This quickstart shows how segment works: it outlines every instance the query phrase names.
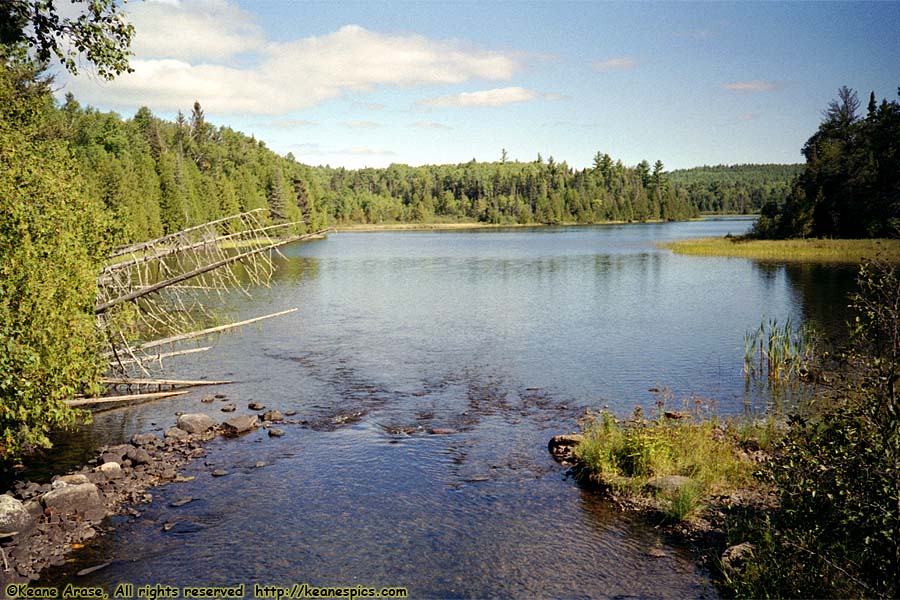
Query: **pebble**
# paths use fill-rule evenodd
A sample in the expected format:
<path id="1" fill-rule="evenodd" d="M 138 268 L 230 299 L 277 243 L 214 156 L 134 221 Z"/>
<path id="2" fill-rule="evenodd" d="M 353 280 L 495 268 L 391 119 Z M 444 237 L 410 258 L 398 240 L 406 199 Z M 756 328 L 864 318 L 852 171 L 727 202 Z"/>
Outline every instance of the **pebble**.
<path id="1" fill-rule="evenodd" d="M 175 508 L 183 506 L 193 501 L 192 497 L 188 496 L 179 500 L 171 502 L 170 506 Z"/>
<path id="2" fill-rule="evenodd" d="M 214 477 L 219 477 L 223 476 L 228 475 L 228 472 L 222 469 L 217 469 L 213 471 L 212 471 L 211 475 Z"/>
<path id="3" fill-rule="evenodd" d="M 233 412 L 236 410 L 236 406 L 232 403 L 229 403 L 221 408 L 222 413 L 223 412 Z"/>
<path id="4" fill-rule="evenodd" d="M 279 428 L 272 428 L 268 430 L 268 433 L 269 437 L 281 437 L 285 435 L 285 431 Z"/>

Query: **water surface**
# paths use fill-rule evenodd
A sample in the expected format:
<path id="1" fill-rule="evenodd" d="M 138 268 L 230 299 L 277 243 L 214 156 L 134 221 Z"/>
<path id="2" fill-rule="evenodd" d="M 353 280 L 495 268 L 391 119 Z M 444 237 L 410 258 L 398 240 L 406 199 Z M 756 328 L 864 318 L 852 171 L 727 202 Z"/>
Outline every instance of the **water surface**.
<path id="1" fill-rule="evenodd" d="M 552 435 L 574 430 L 584 410 L 607 406 L 620 415 L 657 400 L 649 388 L 669 388 L 675 403 L 692 396 L 711 399 L 723 415 L 762 410 L 766 399 L 747 396 L 741 370 L 744 332 L 759 325 L 761 317 L 809 319 L 828 331 L 838 331 L 853 269 L 755 263 L 746 259 L 678 256 L 656 247 L 657 241 L 745 232 L 751 221 L 727 219 L 687 223 L 475 231 L 342 233 L 317 242 L 287 247 L 272 286 L 228 302 L 236 320 L 298 306 L 299 312 L 216 338 L 214 350 L 169 362 L 169 374 L 180 377 L 235 378 L 239 383 L 218 389 L 244 409 L 252 399 L 283 412 L 295 410 L 305 426 L 286 426 L 286 437 L 271 440 L 262 432 L 210 444 L 208 458 L 184 470 L 196 480 L 159 488 L 140 518 L 125 521 L 82 555 L 78 563 L 51 575 L 50 581 L 64 581 L 86 563 L 114 561 L 110 567 L 74 581 L 113 587 L 117 582 L 204 585 L 307 582 L 313 585 L 407 586 L 414 597 L 709 597 L 716 592 L 685 550 L 674 546 L 650 524 L 630 519 L 577 486 L 549 456 L 545 444 Z M 218 410 L 198 401 L 207 388 L 184 397 L 98 415 L 94 429 L 61 441 L 60 460 L 77 460 L 84 448 L 171 426 L 176 411 Z M 199 499 L 175 510 L 168 503 L 185 495 Z M 230 476 L 211 478 L 214 468 L 228 469 Z M 161 527 L 169 520 L 179 524 L 168 532 Z"/>

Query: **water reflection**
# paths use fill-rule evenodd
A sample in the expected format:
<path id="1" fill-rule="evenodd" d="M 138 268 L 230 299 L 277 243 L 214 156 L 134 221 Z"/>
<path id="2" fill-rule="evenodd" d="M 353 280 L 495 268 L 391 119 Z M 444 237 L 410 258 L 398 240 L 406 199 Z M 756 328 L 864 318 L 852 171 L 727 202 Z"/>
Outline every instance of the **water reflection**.
<path id="1" fill-rule="evenodd" d="M 177 411 L 216 410 L 198 402 L 202 395 L 220 390 L 242 409 L 253 399 L 303 420 L 275 441 L 261 433 L 213 443 L 208 460 L 188 467 L 192 482 L 160 488 L 139 519 L 123 523 L 75 564 L 54 573 L 59 582 L 92 560 L 116 563 L 77 582 L 109 587 L 120 581 L 190 585 L 303 582 L 319 585 L 407 585 L 416 597 L 506 597 L 715 596 L 715 592 L 688 555 L 645 523 L 629 520 L 566 478 L 545 450 L 549 435 L 574 429 L 583 410 L 606 405 L 623 415 L 654 400 L 648 388 L 666 386 L 680 399 L 692 394 L 715 399 L 722 414 L 746 411 L 742 337 L 762 316 L 827 319 L 827 295 L 842 293 L 841 282 L 798 267 L 771 267 L 744 260 L 678 256 L 655 248 L 658 240 L 742 232 L 748 220 L 633 226 L 469 232 L 354 233 L 287 248 L 271 287 L 227 299 L 236 319 L 299 306 L 299 312 L 214 339 L 215 350 L 173 361 L 174 372 L 184 378 L 232 377 L 236 384 L 99 416 L 92 437 L 74 436 L 70 447 L 126 439 L 135 432 L 167 428 Z M 189 495 L 199 499 L 173 512 L 168 502 Z M 220 466 L 232 475 L 213 479 L 209 471 Z M 165 532 L 161 524 L 176 516 L 180 525 Z"/>

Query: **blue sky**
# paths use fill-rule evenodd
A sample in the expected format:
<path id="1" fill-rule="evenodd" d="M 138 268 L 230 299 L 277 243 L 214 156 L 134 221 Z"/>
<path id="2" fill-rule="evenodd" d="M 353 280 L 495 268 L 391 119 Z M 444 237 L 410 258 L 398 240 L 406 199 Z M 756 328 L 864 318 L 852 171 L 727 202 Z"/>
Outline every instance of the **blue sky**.
<path id="1" fill-rule="evenodd" d="M 900 2 L 845 3 L 365 2 L 304 2 L 284 0 L 146 0 L 125 5 L 137 31 L 132 62 L 136 72 L 108 84 L 88 75 L 59 77 L 81 102 L 130 117 L 142 104 L 166 119 L 200 101 L 210 121 L 256 135 L 279 153 L 291 152 L 300 162 L 352 167 L 497 160 L 505 147 L 511 159 L 532 160 L 540 153 L 579 167 L 587 166 L 598 150 L 630 164 L 661 159 L 669 170 L 704 164 L 801 161 L 800 148 L 818 125 L 822 112 L 842 84 L 858 90 L 864 106 L 872 89 L 878 97 L 894 98 L 900 83 Z"/>

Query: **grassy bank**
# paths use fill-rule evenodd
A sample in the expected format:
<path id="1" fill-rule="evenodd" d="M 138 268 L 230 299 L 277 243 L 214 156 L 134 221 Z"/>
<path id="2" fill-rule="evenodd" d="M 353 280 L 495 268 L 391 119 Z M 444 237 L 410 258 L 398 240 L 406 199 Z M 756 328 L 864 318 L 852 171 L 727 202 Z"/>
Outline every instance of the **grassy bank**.
<path id="1" fill-rule="evenodd" d="M 878 239 L 862 239 L 856 240 L 834 239 L 753 240 L 740 237 L 729 237 L 725 238 L 702 238 L 662 243 L 660 247 L 681 254 L 705 256 L 722 256 L 777 261 L 858 264 L 868 259 L 880 259 L 895 263 L 900 263 L 900 240 Z"/>
<path id="2" fill-rule="evenodd" d="M 580 479 L 600 488 L 620 500 L 637 507 L 656 511 L 671 523 L 701 519 L 708 510 L 718 511 L 717 504 L 721 498 L 730 498 L 737 495 L 762 497 L 765 492 L 753 475 L 767 447 L 775 435 L 773 422 L 747 423 L 740 424 L 700 414 L 659 410 L 654 418 L 646 419 L 641 408 L 637 407 L 631 418 L 620 420 L 605 412 L 587 416 L 582 424 L 583 438 L 575 449 L 576 470 Z"/>

